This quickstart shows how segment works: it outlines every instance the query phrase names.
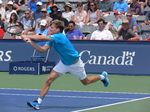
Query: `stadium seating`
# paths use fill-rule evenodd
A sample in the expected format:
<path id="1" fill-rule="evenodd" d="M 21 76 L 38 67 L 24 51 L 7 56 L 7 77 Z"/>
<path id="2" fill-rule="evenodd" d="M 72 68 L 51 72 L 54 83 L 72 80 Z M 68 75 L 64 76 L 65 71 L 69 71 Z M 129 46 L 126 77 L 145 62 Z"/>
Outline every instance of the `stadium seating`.
<path id="1" fill-rule="evenodd" d="M 13 37 L 9 34 L 10 33 L 5 32 L 4 37 L 4 39 L 11 38 Z"/>
<path id="2" fill-rule="evenodd" d="M 21 11 L 19 11 L 19 17 L 22 17 L 27 9 L 27 6 L 23 5 L 22 7 L 21 5 Z"/>
<path id="3" fill-rule="evenodd" d="M 141 15 L 143 16 L 139 16 L 135 18 L 137 22 L 138 26 L 139 25 L 144 22 L 145 18 L 145 15 Z"/>
<path id="4" fill-rule="evenodd" d="M 87 34 L 86 37 L 86 39 L 90 39 L 92 34 Z"/>
<path id="5" fill-rule="evenodd" d="M 141 41 L 142 40 L 146 40 L 147 39 L 146 35 L 139 35 Z"/>
<path id="6" fill-rule="evenodd" d="M 143 14 L 146 15 L 146 13 L 150 11 L 150 7 L 148 6 L 146 6 L 143 11 Z"/>
<path id="7" fill-rule="evenodd" d="M 147 38 L 150 37 L 150 25 L 145 25 L 141 27 L 141 34 L 146 36 Z"/>
<path id="8" fill-rule="evenodd" d="M 141 34 L 141 26 L 139 25 L 137 25 L 137 32 L 140 36 Z"/>
<path id="9" fill-rule="evenodd" d="M 81 29 L 82 33 L 83 31 L 83 34 L 87 35 L 88 34 L 94 33 L 92 32 L 95 31 L 95 26 L 93 25 L 83 25 Z"/>
<path id="10" fill-rule="evenodd" d="M 107 22 L 115 20 L 115 16 L 113 15 L 108 15 L 105 20 L 105 22 Z"/>

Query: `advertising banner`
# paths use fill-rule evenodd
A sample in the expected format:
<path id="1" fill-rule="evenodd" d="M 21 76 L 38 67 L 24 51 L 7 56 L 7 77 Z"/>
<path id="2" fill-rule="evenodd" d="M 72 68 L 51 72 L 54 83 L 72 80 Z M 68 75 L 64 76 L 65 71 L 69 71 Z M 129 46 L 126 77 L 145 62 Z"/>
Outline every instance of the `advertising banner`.
<path id="1" fill-rule="evenodd" d="M 20 61 L 18 62 L 10 62 L 9 65 L 9 74 L 31 74 L 38 75 L 45 74 L 49 74 L 52 69 L 55 65 L 55 62 L 45 62 L 47 63 L 38 61 L 35 62 L 27 61 Z"/>
<path id="2" fill-rule="evenodd" d="M 149 59 L 150 55 L 149 51 L 150 47 L 150 42 L 142 41 L 103 41 L 83 40 L 71 40 L 71 41 L 75 48 L 79 53 L 81 57 L 81 58 L 85 64 L 85 68 L 87 73 L 94 73 L 99 74 L 103 71 L 106 71 L 111 74 L 130 75 L 150 75 L 150 68 L 149 70 L 150 65 L 150 61 Z M 9 71 L 9 64 L 10 62 L 19 61 L 30 61 L 30 57 L 33 53 L 33 48 L 30 44 L 26 43 L 21 40 L 0 40 L 0 71 Z M 59 61 L 60 57 L 54 50 L 53 47 L 50 51 L 50 54 L 48 59 L 49 61 L 53 61 L 56 63 Z M 42 54 L 40 55 L 44 55 L 46 54 Z"/>

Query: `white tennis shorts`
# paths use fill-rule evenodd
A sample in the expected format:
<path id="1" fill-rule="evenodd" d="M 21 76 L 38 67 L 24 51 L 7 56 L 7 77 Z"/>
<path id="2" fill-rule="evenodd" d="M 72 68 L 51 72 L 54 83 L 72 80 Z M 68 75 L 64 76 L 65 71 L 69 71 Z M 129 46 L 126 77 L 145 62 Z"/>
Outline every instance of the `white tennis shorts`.
<path id="1" fill-rule="evenodd" d="M 57 65 L 52 69 L 57 72 L 61 75 L 63 75 L 68 72 L 70 73 L 80 80 L 82 80 L 86 78 L 87 77 L 84 66 L 85 65 L 81 59 L 79 58 L 78 62 L 77 62 L 74 64 L 67 66 L 62 63 L 61 60 L 59 61 Z"/>

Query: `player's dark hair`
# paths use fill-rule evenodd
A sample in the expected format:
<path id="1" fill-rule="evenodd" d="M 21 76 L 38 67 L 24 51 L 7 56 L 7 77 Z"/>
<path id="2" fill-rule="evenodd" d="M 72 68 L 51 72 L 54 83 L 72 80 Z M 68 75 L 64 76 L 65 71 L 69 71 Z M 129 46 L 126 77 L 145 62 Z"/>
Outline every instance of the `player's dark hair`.
<path id="1" fill-rule="evenodd" d="M 63 32 L 64 28 L 64 22 L 63 22 L 59 20 L 56 20 L 52 21 L 52 24 L 54 24 L 56 28 L 59 28 L 61 33 Z"/>

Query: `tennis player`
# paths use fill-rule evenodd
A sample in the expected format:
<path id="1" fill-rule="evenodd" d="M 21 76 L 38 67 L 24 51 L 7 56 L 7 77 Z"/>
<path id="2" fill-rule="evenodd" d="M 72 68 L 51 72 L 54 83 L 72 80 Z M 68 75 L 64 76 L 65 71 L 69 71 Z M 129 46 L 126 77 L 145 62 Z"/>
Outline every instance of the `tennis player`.
<path id="1" fill-rule="evenodd" d="M 27 105 L 37 110 L 40 109 L 40 105 L 45 96 L 48 92 L 53 81 L 59 77 L 67 72 L 69 72 L 81 81 L 84 85 L 88 85 L 89 84 L 97 81 L 100 80 L 102 81 L 105 87 L 106 87 L 109 85 L 109 81 L 107 72 L 102 72 L 102 74 L 97 76 L 98 75 L 87 77 L 84 66 L 84 64 L 80 58 L 79 54 L 78 53 L 75 49 L 71 43 L 67 38 L 62 32 L 64 28 L 64 23 L 58 20 L 56 20 L 52 22 L 50 29 L 52 33 L 52 35 L 48 36 L 30 35 L 21 35 L 24 41 L 31 44 L 36 50 L 42 53 L 51 48 L 52 47 L 60 54 L 61 58 L 59 62 L 57 64 L 53 69 L 50 74 L 47 78 L 42 88 L 40 95 L 37 99 L 36 101 L 31 102 L 27 102 Z M 45 45 L 42 47 L 33 42 L 32 40 L 47 41 Z"/>

